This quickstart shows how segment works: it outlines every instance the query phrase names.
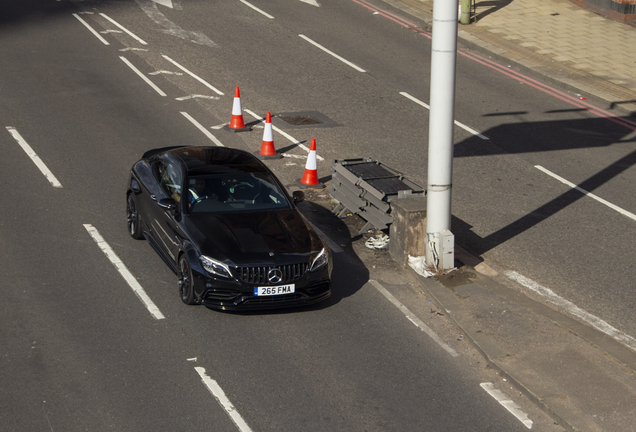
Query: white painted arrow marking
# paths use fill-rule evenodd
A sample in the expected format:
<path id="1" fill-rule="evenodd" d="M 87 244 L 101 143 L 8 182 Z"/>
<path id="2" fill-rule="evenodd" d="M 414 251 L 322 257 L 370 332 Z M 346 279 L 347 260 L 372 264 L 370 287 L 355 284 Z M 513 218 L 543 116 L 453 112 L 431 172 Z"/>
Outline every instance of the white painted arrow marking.
<path id="1" fill-rule="evenodd" d="M 320 7 L 320 4 L 315 0 L 299 0 L 302 2 L 318 7 Z"/>
<path id="2" fill-rule="evenodd" d="M 151 0 L 153 1 L 156 3 L 157 3 L 170 8 L 174 8 L 171 0 Z"/>

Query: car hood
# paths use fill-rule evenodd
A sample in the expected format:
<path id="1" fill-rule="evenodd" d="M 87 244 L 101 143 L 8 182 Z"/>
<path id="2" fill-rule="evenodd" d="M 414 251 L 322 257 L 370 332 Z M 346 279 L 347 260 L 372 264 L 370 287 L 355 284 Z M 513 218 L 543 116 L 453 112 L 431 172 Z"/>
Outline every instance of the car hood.
<path id="1" fill-rule="evenodd" d="M 193 214 L 189 216 L 187 224 L 192 239 L 201 253 L 222 261 L 230 261 L 235 264 L 243 263 L 253 265 L 279 263 L 288 259 L 295 261 L 290 255 L 307 255 L 322 248 L 322 242 L 318 236 L 296 209 L 274 211 L 216 214 Z"/>

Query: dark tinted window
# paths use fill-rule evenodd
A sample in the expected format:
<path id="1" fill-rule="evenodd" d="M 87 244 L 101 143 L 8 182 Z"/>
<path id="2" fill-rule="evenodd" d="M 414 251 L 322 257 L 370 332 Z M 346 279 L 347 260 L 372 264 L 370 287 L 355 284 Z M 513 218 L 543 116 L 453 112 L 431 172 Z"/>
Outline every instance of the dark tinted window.
<path id="1" fill-rule="evenodd" d="M 191 176 L 188 182 L 188 200 L 190 211 L 194 213 L 258 211 L 284 209 L 290 208 L 290 204 L 284 194 L 267 172 L 235 172 L 219 174 Z"/>

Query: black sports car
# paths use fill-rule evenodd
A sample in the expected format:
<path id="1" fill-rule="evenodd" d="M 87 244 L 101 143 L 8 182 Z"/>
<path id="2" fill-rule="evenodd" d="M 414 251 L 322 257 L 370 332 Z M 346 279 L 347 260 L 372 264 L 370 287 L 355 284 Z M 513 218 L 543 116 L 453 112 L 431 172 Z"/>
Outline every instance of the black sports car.
<path id="1" fill-rule="evenodd" d="M 179 294 L 185 304 L 202 304 L 211 308 L 227 310 L 279 308 L 310 304 L 329 298 L 332 266 L 331 251 L 297 209 L 295 204 L 305 199 L 302 191 L 295 191 L 292 198 L 271 171 L 259 160 L 249 152 L 223 147 L 181 147 L 148 151 L 132 168 L 127 191 L 127 223 L 129 235 L 136 239 L 145 238 L 177 275 Z"/>

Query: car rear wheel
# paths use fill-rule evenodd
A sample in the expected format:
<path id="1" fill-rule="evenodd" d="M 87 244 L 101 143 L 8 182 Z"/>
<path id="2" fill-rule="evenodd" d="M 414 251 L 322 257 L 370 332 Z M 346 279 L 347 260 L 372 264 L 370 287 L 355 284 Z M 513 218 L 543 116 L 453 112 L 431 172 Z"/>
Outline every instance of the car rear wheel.
<path id="1" fill-rule="evenodd" d="M 178 284 L 179 294 L 181 299 L 185 304 L 190 305 L 195 304 L 194 293 L 194 287 L 192 277 L 192 273 L 190 268 L 190 264 L 185 254 L 179 259 L 178 274 Z"/>
<path id="2" fill-rule="evenodd" d="M 131 237 L 135 239 L 143 239 L 143 234 L 141 228 L 139 215 L 137 207 L 136 199 L 133 193 L 130 193 L 127 199 L 126 215 L 127 219 L 127 224 L 128 232 Z"/>

